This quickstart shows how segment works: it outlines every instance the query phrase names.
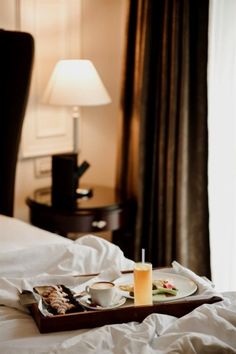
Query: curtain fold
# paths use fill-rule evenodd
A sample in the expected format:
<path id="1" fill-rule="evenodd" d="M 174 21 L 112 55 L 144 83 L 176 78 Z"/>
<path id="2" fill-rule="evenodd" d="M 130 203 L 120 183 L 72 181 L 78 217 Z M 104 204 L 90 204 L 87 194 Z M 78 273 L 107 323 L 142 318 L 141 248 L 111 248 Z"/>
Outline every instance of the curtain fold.
<path id="1" fill-rule="evenodd" d="M 127 35 L 127 43 L 123 86 L 121 135 L 117 185 L 123 192 L 125 196 L 134 197 L 137 202 L 137 218 L 135 240 L 135 259 L 139 260 L 141 247 L 146 249 L 147 258 L 156 266 L 167 266 L 175 259 L 192 270 L 210 277 L 209 231 L 208 226 L 207 168 L 208 146 L 207 117 L 207 63 L 208 31 L 208 1 L 170 0 L 130 0 L 130 4 Z"/>

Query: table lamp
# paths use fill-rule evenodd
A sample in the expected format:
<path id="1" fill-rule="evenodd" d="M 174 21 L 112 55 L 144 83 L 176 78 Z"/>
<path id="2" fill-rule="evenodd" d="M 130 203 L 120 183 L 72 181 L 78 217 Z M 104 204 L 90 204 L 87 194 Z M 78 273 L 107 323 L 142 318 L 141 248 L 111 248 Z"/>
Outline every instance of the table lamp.
<path id="1" fill-rule="evenodd" d="M 74 119 L 74 153 L 78 153 L 78 146 L 77 129 L 79 114 L 79 106 L 93 106 L 104 105 L 110 103 L 111 99 L 107 91 L 92 62 L 86 59 L 68 59 L 66 60 L 61 60 L 56 64 L 48 83 L 42 98 L 42 103 L 53 105 L 68 106 L 72 106 L 72 116 Z M 72 184 L 74 187 L 76 184 L 75 178 L 81 177 L 81 170 L 83 174 L 89 165 L 85 160 L 74 173 Z M 80 194 L 83 196 L 91 192 L 90 190 L 78 189 Z M 60 185 L 64 182 L 59 183 L 59 178 L 63 179 L 57 172 L 55 179 L 57 179 L 54 184 Z M 69 180 L 67 175 L 64 179 Z M 71 191 L 71 186 L 67 186 Z M 64 158 L 64 153 L 61 157 Z"/>
<path id="2" fill-rule="evenodd" d="M 93 106 L 104 105 L 110 103 L 111 99 L 106 89 L 93 64 L 90 60 L 82 59 L 68 59 L 66 60 L 61 60 L 56 64 L 48 83 L 42 98 L 42 102 L 48 104 L 52 105 L 71 106 L 73 110 L 71 115 L 74 119 L 74 150 L 78 149 L 76 130 L 77 126 L 77 118 L 79 118 L 79 106 Z"/>

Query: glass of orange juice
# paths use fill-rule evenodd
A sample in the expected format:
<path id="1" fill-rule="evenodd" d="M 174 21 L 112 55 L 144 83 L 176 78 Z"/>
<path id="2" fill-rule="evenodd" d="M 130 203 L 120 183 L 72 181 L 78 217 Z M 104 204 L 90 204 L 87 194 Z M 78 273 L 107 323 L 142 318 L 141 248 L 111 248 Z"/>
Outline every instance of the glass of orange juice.
<path id="1" fill-rule="evenodd" d="M 152 264 L 150 263 L 145 262 L 141 262 L 139 263 L 135 263 L 134 270 L 134 304 L 137 305 L 151 305 L 153 304 L 152 295 Z"/>

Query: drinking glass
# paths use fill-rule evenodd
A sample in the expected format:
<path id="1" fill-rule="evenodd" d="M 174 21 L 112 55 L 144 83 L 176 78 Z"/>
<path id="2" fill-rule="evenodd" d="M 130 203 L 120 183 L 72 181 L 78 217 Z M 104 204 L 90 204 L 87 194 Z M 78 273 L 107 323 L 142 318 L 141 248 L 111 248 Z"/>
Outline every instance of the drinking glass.
<path id="1" fill-rule="evenodd" d="M 145 262 L 141 262 L 139 263 L 135 263 L 134 270 L 134 304 L 137 305 L 151 305 L 153 304 L 152 295 L 152 264 L 150 263 Z"/>

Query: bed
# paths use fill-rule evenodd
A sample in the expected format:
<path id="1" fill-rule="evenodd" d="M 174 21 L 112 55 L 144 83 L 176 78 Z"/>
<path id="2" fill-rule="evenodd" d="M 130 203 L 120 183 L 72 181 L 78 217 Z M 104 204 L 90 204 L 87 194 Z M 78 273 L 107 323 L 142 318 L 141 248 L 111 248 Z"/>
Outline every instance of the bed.
<path id="1" fill-rule="evenodd" d="M 163 314 L 153 313 L 148 316 L 140 323 L 133 321 L 125 323 L 106 325 L 89 329 L 84 328 L 79 330 L 54 332 L 45 334 L 41 334 L 27 307 L 22 306 L 19 302 L 19 291 L 27 282 L 40 283 L 53 279 L 57 282 L 62 280 L 74 278 L 78 275 L 102 272 L 115 267 L 118 271 L 132 269 L 133 261 L 125 258 L 123 252 L 115 245 L 94 235 L 86 235 L 74 241 L 62 237 L 37 228 L 14 218 L 0 215 L 0 304 L 0 353 L 114 353 L 230 353 L 236 353 L 236 293 L 221 293 L 223 300 L 215 304 L 202 305 L 181 318 Z M 199 291 L 203 294 L 215 294 L 216 292 L 211 283 L 179 265 L 175 264 L 174 270 L 194 279 L 198 286 Z M 173 272 L 173 267 L 166 271 Z"/>
<path id="2" fill-rule="evenodd" d="M 50 284 L 65 284 L 79 291 L 95 279 L 113 276 L 116 280 L 123 276 L 122 271 L 132 271 L 134 262 L 125 257 L 121 249 L 113 244 L 94 235 L 86 235 L 74 241 L 70 240 L 35 227 L 13 217 L 14 185 L 15 171 L 20 135 L 27 98 L 33 54 L 33 39 L 27 34 L 0 31 L 0 39 L 5 53 L 1 58 L 5 73 L 14 66 L 15 72 L 10 81 L 6 75 L 2 75 L 6 80 L 10 88 L 10 98 L 8 96 L 9 90 L 5 90 L 6 96 L 6 104 L 0 118 L 1 149 L 0 162 L 0 353 L 6 354 L 17 353 L 27 354 L 58 353 L 114 353 L 118 354 L 157 353 L 221 353 L 236 353 L 236 292 L 218 294 L 209 280 L 202 278 L 175 262 L 169 268 L 162 270 L 168 274 L 182 275 L 197 285 L 197 293 L 191 295 L 191 299 L 200 296 L 210 297 L 216 296 L 222 300 L 212 304 L 203 304 L 187 314 L 179 318 L 171 314 L 151 313 L 140 321 L 119 319 L 119 323 L 107 324 L 96 326 L 96 321 L 91 328 L 57 331 L 41 334 L 28 307 L 20 303 L 20 294 L 25 290 L 31 291 L 35 285 Z M 98 317 L 105 318 L 105 314 L 97 309 Z M 11 80 L 15 80 L 13 91 Z M 15 110 L 7 109 L 13 106 Z"/>

